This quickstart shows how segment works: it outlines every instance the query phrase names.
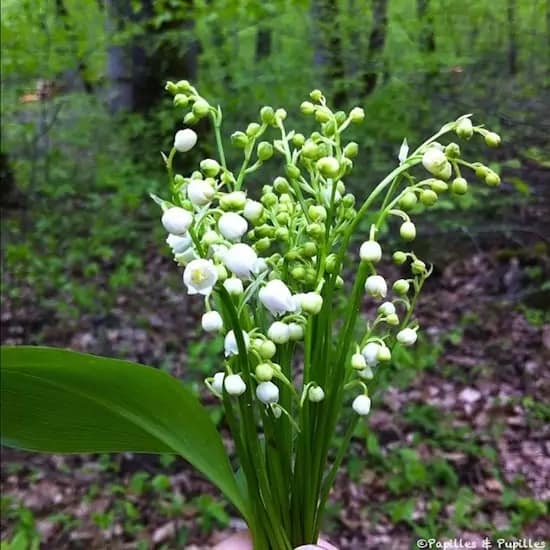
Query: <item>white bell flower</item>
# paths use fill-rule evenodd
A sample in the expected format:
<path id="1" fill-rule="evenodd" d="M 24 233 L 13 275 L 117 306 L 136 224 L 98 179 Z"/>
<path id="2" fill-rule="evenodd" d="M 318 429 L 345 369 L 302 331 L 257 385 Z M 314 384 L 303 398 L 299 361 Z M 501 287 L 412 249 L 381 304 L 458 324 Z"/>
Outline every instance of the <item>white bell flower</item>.
<path id="1" fill-rule="evenodd" d="M 264 258 L 258 258 L 254 263 L 252 268 L 252 272 L 255 276 L 267 270 L 268 266 Z"/>
<path id="2" fill-rule="evenodd" d="M 378 312 L 380 315 L 387 316 L 392 315 L 396 313 L 396 309 L 393 303 L 388 301 L 383 303 L 378 307 Z"/>
<path id="3" fill-rule="evenodd" d="M 358 373 L 360 377 L 364 379 L 369 380 L 373 379 L 374 375 L 374 374 L 370 366 L 367 365 L 364 369 L 361 369 Z"/>
<path id="4" fill-rule="evenodd" d="M 183 276 L 183 280 L 188 290 L 188 294 L 201 294 L 206 296 L 210 294 L 218 278 L 218 273 L 216 268 L 210 260 L 200 259 L 194 259 L 186 267 Z"/>
<path id="5" fill-rule="evenodd" d="M 386 296 L 387 292 L 387 284 L 385 280 L 382 276 L 378 275 L 372 275 L 367 278 L 365 285 L 365 289 L 367 293 L 376 298 L 382 298 Z"/>
<path id="6" fill-rule="evenodd" d="M 174 146 L 177 151 L 182 152 L 186 152 L 190 150 L 194 147 L 197 142 L 197 135 L 192 129 L 186 128 L 188 129 L 179 130 L 175 135 L 174 142 Z"/>
<path id="7" fill-rule="evenodd" d="M 364 356 L 363 355 L 359 353 L 355 353 L 354 355 L 353 353 L 351 360 L 351 367 L 357 370 L 361 370 L 364 369 L 367 365 L 367 363 Z"/>
<path id="8" fill-rule="evenodd" d="M 284 322 L 277 321 L 272 323 L 268 330 L 267 334 L 269 339 L 277 344 L 283 344 L 288 342 L 290 337 L 289 327 Z"/>
<path id="9" fill-rule="evenodd" d="M 408 155 L 409 148 L 406 137 L 404 139 L 400 148 L 398 156 L 398 159 L 401 165 L 406 159 L 407 159 Z"/>
<path id="10" fill-rule="evenodd" d="M 353 409 L 358 415 L 365 416 L 369 414 L 371 406 L 371 401 L 369 397 L 365 395 L 358 395 L 354 400 L 352 404 Z"/>
<path id="11" fill-rule="evenodd" d="M 308 391 L 308 397 L 309 401 L 315 403 L 323 401 L 325 397 L 325 393 L 323 389 L 319 386 L 315 386 L 317 387 L 310 387 Z"/>
<path id="12" fill-rule="evenodd" d="M 367 261 L 371 262 L 376 263 L 380 261 L 382 257 L 382 251 L 381 247 L 379 243 L 373 240 L 370 240 L 363 243 L 360 248 L 360 257 L 362 261 Z"/>
<path id="13" fill-rule="evenodd" d="M 256 395 L 259 401 L 265 404 L 273 404 L 278 402 L 279 398 L 279 389 L 273 382 L 269 381 L 259 383 L 256 389 Z"/>
<path id="14" fill-rule="evenodd" d="M 203 329 L 207 332 L 215 332 L 220 331 L 223 327 L 223 320 L 220 314 L 216 311 L 209 311 L 202 314 L 201 324 Z"/>
<path id="15" fill-rule="evenodd" d="M 289 329 L 289 336 L 290 340 L 294 341 L 298 341 L 302 339 L 304 336 L 304 331 L 303 326 L 297 323 L 291 323 L 288 325 Z"/>
<path id="16" fill-rule="evenodd" d="M 184 235 L 169 234 L 165 242 L 171 247 L 173 254 L 180 254 L 186 251 L 192 244 L 192 240 L 189 234 L 185 233 Z"/>
<path id="17" fill-rule="evenodd" d="M 223 237 L 229 240 L 238 240 L 245 234 L 248 228 L 248 222 L 241 216 L 233 212 L 226 212 L 218 219 L 218 228 Z"/>
<path id="18" fill-rule="evenodd" d="M 376 366 L 378 363 L 378 355 L 381 347 L 379 343 L 373 342 L 368 342 L 361 352 L 368 366 Z"/>
<path id="19" fill-rule="evenodd" d="M 306 313 L 312 314 L 316 314 L 320 312 L 323 304 L 323 300 L 322 296 L 315 292 L 309 292 L 302 295 L 300 302 L 301 310 Z"/>
<path id="20" fill-rule="evenodd" d="M 248 245 L 243 243 L 239 243 L 231 246 L 225 255 L 223 260 L 227 268 L 239 278 L 249 278 L 254 271 L 255 263 L 258 258 L 256 252 Z"/>
<path id="21" fill-rule="evenodd" d="M 239 296 L 243 294 L 244 290 L 243 284 L 241 280 L 236 277 L 231 277 L 224 281 L 223 285 L 229 294 L 235 296 Z"/>
<path id="22" fill-rule="evenodd" d="M 225 389 L 229 395 L 235 396 L 239 396 L 243 394 L 246 390 L 246 385 L 240 375 L 236 374 L 232 374 L 225 377 L 224 381 L 224 385 Z"/>
<path id="23" fill-rule="evenodd" d="M 161 221 L 165 229 L 170 233 L 176 235 L 184 235 L 192 224 L 193 220 L 192 214 L 188 211 L 179 207 L 171 207 L 164 212 L 162 216 Z"/>
<path id="24" fill-rule="evenodd" d="M 175 259 L 178 264 L 184 266 L 188 265 L 192 261 L 197 259 L 200 257 L 196 253 L 193 247 L 190 246 L 188 249 L 181 253 L 175 254 Z"/>
<path id="25" fill-rule="evenodd" d="M 417 338 L 417 332 L 410 328 L 405 328 L 397 333 L 396 338 L 398 342 L 405 346 L 412 346 L 416 342 Z"/>
<path id="26" fill-rule="evenodd" d="M 236 338 L 232 329 L 226 335 L 224 341 L 224 346 L 225 356 L 237 355 L 239 353 Z M 246 349 L 250 348 L 249 347 L 250 341 L 249 337 L 247 333 L 243 331 L 242 334 Z"/>
<path id="27" fill-rule="evenodd" d="M 218 262 L 223 262 L 227 253 L 229 249 L 226 245 L 220 244 L 211 244 L 210 247 L 210 253 L 213 259 Z"/>
<path id="28" fill-rule="evenodd" d="M 205 205 L 211 201 L 214 197 L 215 191 L 211 184 L 204 180 L 196 179 L 189 182 L 187 189 L 187 197 L 193 204 L 197 206 L 201 206 Z"/>
<path id="29" fill-rule="evenodd" d="M 264 207 L 260 202 L 252 200 L 247 200 L 244 208 L 243 215 L 249 222 L 253 223 L 259 220 L 263 212 Z"/>
<path id="30" fill-rule="evenodd" d="M 219 394 L 222 394 L 223 390 L 223 383 L 225 376 L 225 372 L 218 372 L 216 373 L 215 373 L 212 381 L 211 384 L 212 389 Z"/>
<path id="31" fill-rule="evenodd" d="M 277 315 L 295 311 L 295 305 L 292 299 L 292 295 L 286 284 L 280 280 L 275 279 L 270 281 L 259 291 L 258 295 L 261 302 L 270 312 L 273 315 Z"/>
<path id="32" fill-rule="evenodd" d="M 449 162 L 444 152 L 439 147 L 431 145 L 424 153 L 422 159 L 422 164 L 427 171 L 434 175 L 442 177 L 447 175 L 444 179 L 448 179 L 447 173 L 451 167 Z"/>

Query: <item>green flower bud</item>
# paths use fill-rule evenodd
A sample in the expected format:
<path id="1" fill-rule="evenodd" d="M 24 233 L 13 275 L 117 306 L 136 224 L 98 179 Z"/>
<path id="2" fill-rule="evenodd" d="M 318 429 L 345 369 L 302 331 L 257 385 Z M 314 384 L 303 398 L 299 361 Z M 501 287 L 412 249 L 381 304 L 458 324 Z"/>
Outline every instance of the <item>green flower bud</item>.
<path id="1" fill-rule="evenodd" d="M 352 123 L 359 123 L 363 121 L 365 117 L 365 113 L 363 109 L 359 107 L 354 107 L 350 112 L 349 117 Z"/>
<path id="2" fill-rule="evenodd" d="M 501 140 L 500 136 L 496 133 L 492 132 L 488 132 L 484 137 L 486 144 L 491 147 L 497 147 L 501 144 Z"/>
<path id="3" fill-rule="evenodd" d="M 462 177 L 458 177 L 453 180 L 453 181 L 451 185 L 451 191 L 456 194 L 458 195 L 462 195 L 466 193 L 468 189 L 468 185 L 467 181 L 463 178 Z"/>
<path id="4" fill-rule="evenodd" d="M 165 86 L 165 90 L 174 95 L 178 92 L 178 90 L 177 85 L 173 82 L 168 80 Z"/>
<path id="5" fill-rule="evenodd" d="M 189 200 L 183 200 L 182 203 L 182 208 L 187 209 L 185 210 L 193 211 L 193 205 L 191 201 Z"/>
<path id="6" fill-rule="evenodd" d="M 176 85 L 178 92 L 182 93 L 183 92 L 190 92 L 192 87 L 188 80 L 179 80 L 176 84 Z"/>
<path id="7" fill-rule="evenodd" d="M 352 208 L 355 203 L 355 198 L 353 194 L 349 193 L 343 197 L 342 202 L 343 206 L 346 208 Z"/>
<path id="8" fill-rule="evenodd" d="M 380 346 L 380 348 L 377 355 L 377 359 L 382 362 L 386 362 L 391 360 L 391 353 L 390 349 L 386 346 Z"/>
<path id="9" fill-rule="evenodd" d="M 288 176 L 292 179 L 298 179 L 300 176 L 300 172 L 299 168 L 295 165 L 289 163 L 286 167 L 286 171 Z"/>
<path id="10" fill-rule="evenodd" d="M 339 125 L 343 123 L 346 120 L 347 116 L 345 112 L 343 111 L 337 111 L 334 115 L 336 121 Z"/>
<path id="11" fill-rule="evenodd" d="M 291 210 L 293 208 L 289 208 L 292 206 L 293 202 L 291 196 L 287 193 L 282 193 L 279 198 L 279 200 L 280 204 L 285 206 L 287 211 Z"/>
<path id="12" fill-rule="evenodd" d="M 190 112 L 185 115 L 183 120 L 185 124 L 190 126 L 198 122 L 198 120 L 196 116 L 191 112 Z"/>
<path id="13" fill-rule="evenodd" d="M 346 157 L 342 157 L 342 165 L 344 174 L 350 174 L 353 168 L 353 164 L 352 160 Z"/>
<path id="14" fill-rule="evenodd" d="M 315 117 L 318 122 L 325 123 L 331 120 L 331 114 L 332 116 L 331 110 L 325 107 L 317 107 L 315 111 Z"/>
<path id="15" fill-rule="evenodd" d="M 228 171 L 224 171 L 221 176 L 221 180 L 223 184 L 228 185 L 235 182 L 234 178 L 230 172 Z"/>
<path id="16" fill-rule="evenodd" d="M 320 223 L 310 223 L 306 228 L 306 233 L 310 236 L 314 238 L 319 238 L 323 236 L 325 231 L 324 225 Z"/>
<path id="17" fill-rule="evenodd" d="M 246 203 L 246 194 L 242 191 L 235 191 L 221 196 L 219 203 L 221 208 L 224 210 L 239 210 L 243 209 Z"/>
<path id="18" fill-rule="evenodd" d="M 273 378 L 274 372 L 272 366 L 267 363 L 261 363 L 255 368 L 255 373 L 258 380 L 262 382 L 269 381 Z"/>
<path id="19" fill-rule="evenodd" d="M 302 266 L 297 266 L 293 268 L 292 268 L 290 273 L 293 278 L 297 281 L 302 282 L 305 280 L 306 275 L 306 271 L 304 267 Z"/>
<path id="20" fill-rule="evenodd" d="M 206 176 L 211 177 L 215 177 L 219 173 L 220 169 L 220 165 L 216 160 L 212 159 L 205 159 L 200 162 L 200 166 L 201 170 Z"/>
<path id="21" fill-rule="evenodd" d="M 257 136 L 261 128 L 260 124 L 259 124 L 255 122 L 251 122 L 253 123 L 249 123 L 246 129 L 246 135 L 251 138 Z"/>
<path id="22" fill-rule="evenodd" d="M 276 220 L 279 224 L 284 225 L 288 225 L 290 221 L 290 217 L 288 213 L 286 212 L 279 212 L 276 216 Z"/>
<path id="23" fill-rule="evenodd" d="M 403 279 L 399 279 L 394 282 L 394 283 L 392 287 L 394 291 L 398 294 L 403 295 L 407 294 L 410 288 L 410 284 L 407 280 Z"/>
<path id="24" fill-rule="evenodd" d="M 300 147 L 304 144 L 305 140 L 305 136 L 304 135 L 300 133 L 296 133 L 292 138 L 292 144 L 296 147 Z"/>
<path id="25" fill-rule="evenodd" d="M 417 275 L 424 274 L 426 271 L 426 265 L 422 260 L 416 259 L 411 263 L 411 267 L 412 273 Z"/>
<path id="26" fill-rule="evenodd" d="M 317 158 L 318 154 L 318 149 L 317 145 L 313 142 L 308 140 L 308 142 L 307 140 L 302 148 L 301 153 L 302 156 L 309 159 L 313 159 Z"/>
<path id="27" fill-rule="evenodd" d="M 278 108 L 275 112 L 275 116 L 277 120 L 278 119 L 282 121 L 286 119 L 287 118 L 287 114 L 286 110 L 282 108 Z"/>
<path id="28" fill-rule="evenodd" d="M 399 325 L 399 318 L 396 312 L 385 317 L 385 322 L 390 325 L 392 326 L 396 326 Z"/>
<path id="29" fill-rule="evenodd" d="M 271 246 L 271 242 L 269 238 L 266 237 L 259 239 L 254 245 L 255 250 L 258 252 L 265 252 Z"/>
<path id="30" fill-rule="evenodd" d="M 308 115 L 313 114 L 315 110 L 315 106 L 310 102 L 309 101 L 305 101 L 301 103 L 300 109 L 303 114 Z"/>
<path id="31" fill-rule="evenodd" d="M 266 124 L 271 124 L 274 120 L 274 116 L 275 114 L 273 108 L 270 106 L 264 106 L 260 111 L 261 120 Z"/>
<path id="32" fill-rule="evenodd" d="M 260 226 L 255 229 L 257 235 L 261 238 L 266 237 L 273 238 L 275 235 L 275 228 L 269 225 L 265 224 Z"/>
<path id="33" fill-rule="evenodd" d="M 185 181 L 184 177 L 180 174 L 176 174 L 174 177 L 174 183 L 178 186 L 184 185 Z"/>
<path id="34" fill-rule="evenodd" d="M 501 182 L 500 176 L 496 173 L 493 171 L 489 171 L 485 177 L 485 183 L 490 186 L 498 186 Z"/>
<path id="35" fill-rule="evenodd" d="M 300 253 L 306 258 L 310 258 L 316 255 L 317 251 L 317 245 L 313 242 L 307 242 L 302 245 L 300 249 Z"/>
<path id="36" fill-rule="evenodd" d="M 220 240 L 220 236 L 216 231 L 212 230 L 207 230 L 204 234 L 201 241 L 208 245 L 214 244 Z"/>
<path id="37" fill-rule="evenodd" d="M 289 240 L 289 230 L 285 227 L 280 227 L 276 229 L 275 236 L 278 240 L 283 241 L 285 242 Z"/>
<path id="38" fill-rule="evenodd" d="M 289 184 L 286 178 L 280 176 L 274 179 L 273 186 L 274 190 L 279 194 L 288 193 L 289 189 L 290 189 Z"/>
<path id="39" fill-rule="evenodd" d="M 407 241 L 411 241 L 415 239 L 416 235 L 416 230 L 415 226 L 412 222 L 408 221 L 406 221 L 401 225 L 400 230 L 400 235 L 403 239 Z"/>
<path id="40" fill-rule="evenodd" d="M 310 205 L 308 209 L 308 214 L 312 221 L 315 222 L 321 221 L 320 222 L 326 221 L 327 213 L 326 208 L 321 205 Z"/>
<path id="41" fill-rule="evenodd" d="M 438 198 L 437 193 L 434 191 L 430 189 L 425 189 L 421 191 L 420 196 L 420 201 L 426 206 L 432 206 L 437 202 Z"/>
<path id="42" fill-rule="evenodd" d="M 473 126 L 470 118 L 463 118 L 459 120 L 455 129 L 456 133 L 459 137 L 463 139 L 468 140 L 472 137 L 473 133 Z"/>
<path id="43" fill-rule="evenodd" d="M 231 136 L 231 141 L 236 147 L 245 149 L 244 148 L 248 145 L 249 140 L 248 136 L 243 132 L 239 131 L 235 131 Z"/>
<path id="44" fill-rule="evenodd" d="M 392 257 L 395 263 L 399 265 L 400 265 L 406 262 L 407 258 L 407 254 L 405 252 L 399 251 L 394 252 L 394 253 Z"/>
<path id="45" fill-rule="evenodd" d="M 277 203 L 277 196 L 273 193 L 266 193 L 260 199 L 263 205 L 269 208 Z"/>
<path id="46" fill-rule="evenodd" d="M 204 117 L 204 116 L 208 115 L 210 106 L 206 100 L 202 99 L 197 99 L 194 103 L 192 109 L 193 114 L 199 119 Z"/>
<path id="47" fill-rule="evenodd" d="M 460 149 L 459 145 L 453 142 L 452 142 L 445 147 L 445 155 L 449 158 L 455 158 L 455 159 L 460 157 Z"/>
<path id="48" fill-rule="evenodd" d="M 489 172 L 489 168 L 484 165 L 480 163 L 474 163 L 473 166 L 476 176 L 482 179 L 486 178 L 485 177 Z"/>
<path id="49" fill-rule="evenodd" d="M 335 133 L 336 129 L 336 125 L 334 120 L 329 120 L 329 121 L 323 124 L 322 127 L 322 131 L 323 135 L 329 137 L 333 135 Z"/>
<path id="50" fill-rule="evenodd" d="M 336 289 L 340 289 L 343 288 L 344 284 L 344 281 L 342 277 L 341 276 L 337 276 L 335 280 L 335 287 Z"/>
<path id="51" fill-rule="evenodd" d="M 184 94 L 176 94 L 173 100 L 174 105 L 177 107 L 187 107 L 189 100 L 188 96 Z"/>
<path id="52" fill-rule="evenodd" d="M 431 189 L 437 193 L 441 193 L 447 190 L 449 185 L 445 182 L 441 180 L 433 178 L 429 180 Z"/>
<path id="53" fill-rule="evenodd" d="M 312 100 L 318 102 L 322 100 L 323 99 L 323 95 L 321 91 L 319 89 L 315 89 L 311 91 L 309 95 Z"/>
<path id="54" fill-rule="evenodd" d="M 260 355 L 263 359 L 268 360 L 272 358 L 275 354 L 276 352 L 276 348 L 275 344 L 271 341 L 267 340 L 259 347 L 258 351 Z"/>
<path id="55" fill-rule="evenodd" d="M 334 178 L 339 174 L 340 166 L 338 160 L 334 157 L 323 157 L 317 161 L 316 166 L 320 173 L 324 176 L 330 178 Z"/>
<path id="56" fill-rule="evenodd" d="M 415 192 L 411 191 L 407 191 L 401 198 L 399 201 L 399 206 L 404 210 L 410 210 L 416 205 L 418 200 Z"/>
<path id="57" fill-rule="evenodd" d="M 327 256 L 325 265 L 325 269 L 327 273 L 332 274 L 336 271 L 337 263 L 337 255 L 333 253 L 332 253 Z"/>
<path id="58" fill-rule="evenodd" d="M 264 141 L 259 143 L 257 152 L 258 158 L 262 161 L 266 161 L 270 159 L 273 155 L 273 146 L 268 142 Z"/>
<path id="59" fill-rule="evenodd" d="M 344 156 L 350 159 L 351 159 L 355 158 L 358 154 L 358 152 L 359 148 L 357 143 L 355 142 L 349 142 L 345 147 L 343 151 Z"/>
<path id="60" fill-rule="evenodd" d="M 228 274 L 227 270 L 224 265 L 218 263 L 215 267 L 217 272 L 218 278 L 217 280 L 220 282 L 223 282 L 228 278 Z"/>

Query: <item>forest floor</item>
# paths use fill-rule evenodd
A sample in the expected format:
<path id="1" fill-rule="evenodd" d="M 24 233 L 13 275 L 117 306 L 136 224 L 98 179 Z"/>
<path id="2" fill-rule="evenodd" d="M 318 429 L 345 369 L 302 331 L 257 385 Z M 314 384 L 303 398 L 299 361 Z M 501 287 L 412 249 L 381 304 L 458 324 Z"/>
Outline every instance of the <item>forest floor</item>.
<path id="1" fill-rule="evenodd" d="M 408 549 L 416 538 L 448 538 L 455 536 L 479 544 L 484 537 L 530 537 L 533 541 L 550 540 L 550 529 L 545 501 L 550 500 L 550 374 L 550 326 L 544 303 L 548 294 L 525 294 L 533 279 L 549 273 L 548 256 L 533 245 L 510 251 L 483 245 L 483 252 L 470 249 L 433 275 L 417 308 L 424 337 L 418 350 L 397 368 L 391 385 L 378 397 L 367 424 L 357 431 L 351 454 L 337 481 L 327 515 L 326 534 L 341 550 Z M 115 455 L 45 456 L 4 449 L 2 455 L 2 541 L 21 530 L 41 540 L 41 548 L 62 549 L 207 548 L 243 524 L 232 517 L 216 490 L 182 461 L 145 455 Z M 173 265 L 152 249 L 144 276 L 133 290 L 119 293 L 117 306 L 106 316 L 59 322 L 32 300 L 32 291 L 17 303 L 4 300 L 2 343 L 41 343 L 130 359 L 169 369 L 174 375 L 199 380 L 214 368 L 220 342 L 199 340 L 199 302 L 190 300 L 175 282 Z"/>

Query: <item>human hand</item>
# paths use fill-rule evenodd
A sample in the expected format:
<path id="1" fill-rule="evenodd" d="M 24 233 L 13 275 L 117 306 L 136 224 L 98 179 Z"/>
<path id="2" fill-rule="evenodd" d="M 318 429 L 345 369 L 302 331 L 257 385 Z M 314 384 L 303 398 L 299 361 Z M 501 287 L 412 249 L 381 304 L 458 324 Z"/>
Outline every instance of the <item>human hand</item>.
<path id="1" fill-rule="evenodd" d="M 229 537 L 229 538 L 214 546 L 213 550 L 253 550 L 252 543 L 248 531 L 242 531 L 244 532 L 239 532 Z M 336 547 L 320 538 L 317 545 L 301 545 L 294 550 L 338 550 Z"/>

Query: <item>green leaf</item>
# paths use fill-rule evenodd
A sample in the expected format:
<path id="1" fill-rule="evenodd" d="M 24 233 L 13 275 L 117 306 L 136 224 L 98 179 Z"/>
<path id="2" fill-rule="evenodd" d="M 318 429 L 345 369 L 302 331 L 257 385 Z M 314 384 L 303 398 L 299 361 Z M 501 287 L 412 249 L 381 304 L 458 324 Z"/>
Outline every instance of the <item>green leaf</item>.
<path id="1" fill-rule="evenodd" d="M 16 347 L 2 347 L 0 369 L 1 442 L 6 445 L 34 451 L 64 453 L 111 452 L 178 453 L 211 480 L 233 503 L 246 518 L 246 507 L 219 435 L 208 414 L 196 397 L 176 379 L 159 370 L 134 363 L 53 348 L 20 346 Z"/>

